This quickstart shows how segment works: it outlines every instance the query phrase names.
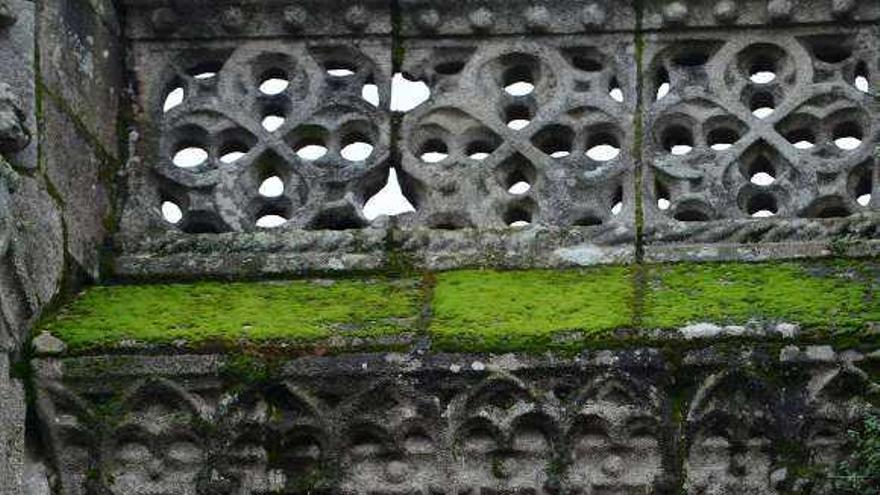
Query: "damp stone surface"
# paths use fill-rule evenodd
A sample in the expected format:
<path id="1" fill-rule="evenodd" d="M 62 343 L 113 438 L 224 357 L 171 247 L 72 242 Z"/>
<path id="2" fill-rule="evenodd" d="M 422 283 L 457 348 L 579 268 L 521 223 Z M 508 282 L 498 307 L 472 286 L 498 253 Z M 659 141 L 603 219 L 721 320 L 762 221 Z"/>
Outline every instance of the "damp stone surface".
<path id="1" fill-rule="evenodd" d="M 0 460 L 0 495 L 840 495 L 877 493 L 880 385 L 880 1 L 841 0 L 0 0 Z"/>

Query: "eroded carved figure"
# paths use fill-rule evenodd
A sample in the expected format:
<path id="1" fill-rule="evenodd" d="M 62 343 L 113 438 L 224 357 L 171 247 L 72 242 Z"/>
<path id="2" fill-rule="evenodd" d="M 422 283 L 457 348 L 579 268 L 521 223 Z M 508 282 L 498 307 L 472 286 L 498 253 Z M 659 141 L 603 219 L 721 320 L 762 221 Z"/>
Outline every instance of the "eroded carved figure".
<path id="1" fill-rule="evenodd" d="M 206 461 L 206 445 L 198 429 L 200 409 L 191 396 L 169 382 L 157 380 L 146 382 L 125 399 L 125 411 L 120 422 L 113 431 L 104 466 L 106 487 L 112 495 L 196 495 L 199 481 Z"/>
<path id="2" fill-rule="evenodd" d="M 655 483 L 662 472 L 658 417 L 660 406 L 657 390 L 648 384 L 636 382 L 621 374 L 608 374 L 596 378 L 579 392 L 575 400 L 576 412 L 570 435 L 572 463 L 569 478 L 578 492 L 586 494 L 637 493 L 652 493 L 655 488 Z"/>
<path id="3" fill-rule="evenodd" d="M 407 381 L 383 380 L 355 396 L 341 408 L 340 415 L 351 418 L 349 425 L 344 431 L 341 443 L 342 451 L 341 465 L 344 474 L 341 489 L 343 493 L 365 495 L 375 490 L 381 493 L 434 493 L 442 491 L 446 477 L 441 456 L 442 439 L 437 437 L 441 414 L 438 403 L 428 396 L 421 394 Z"/>
<path id="4" fill-rule="evenodd" d="M 472 490 L 479 493 L 496 491 L 502 493 L 543 493 L 552 486 L 546 468 L 554 459 L 554 449 L 559 440 L 559 426 L 560 408 L 543 402 L 525 383 L 514 377 L 501 375 L 490 377 L 472 391 L 459 398 L 451 407 L 454 419 L 452 481 L 459 490 Z"/>
<path id="5" fill-rule="evenodd" d="M 283 383 L 247 390 L 237 396 L 229 407 L 229 411 L 221 421 L 222 426 L 227 433 L 221 446 L 220 464 L 225 467 L 220 474 L 221 479 L 227 480 L 230 493 L 235 495 L 299 493 L 300 488 L 308 486 L 310 481 L 320 479 L 326 468 L 329 437 L 316 400 L 287 383 Z"/>
<path id="6" fill-rule="evenodd" d="M 734 372 L 715 374 L 707 378 L 698 392 L 688 414 L 688 451 L 685 486 L 691 495 L 724 495 L 736 493 L 747 493 L 759 495 L 772 495 L 778 492 L 772 484 L 770 475 L 774 471 L 772 447 L 780 442 L 774 436 L 780 433 L 774 414 L 774 398 L 767 384 L 746 374 Z"/>

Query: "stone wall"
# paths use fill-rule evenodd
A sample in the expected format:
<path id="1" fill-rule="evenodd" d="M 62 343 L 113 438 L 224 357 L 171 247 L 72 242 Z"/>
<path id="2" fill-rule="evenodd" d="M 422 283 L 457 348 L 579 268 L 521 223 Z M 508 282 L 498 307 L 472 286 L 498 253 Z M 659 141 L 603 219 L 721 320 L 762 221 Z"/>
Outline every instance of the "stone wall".
<path id="1" fill-rule="evenodd" d="M 119 101 L 125 96 L 122 81 L 122 39 L 117 17 L 109 2 L 99 5 L 77 0 L 30 1 L 26 0 L 5 0 L 0 3 L 0 203 L 0 398 L 0 487 L 2 494 L 21 494 L 25 437 L 25 395 L 20 379 L 28 375 L 20 362 L 27 353 L 32 326 L 53 302 L 62 300 L 84 281 L 96 280 L 99 276 L 108 227 L 113 225 L 112 203 L 115 174 L 122 160 L 117 133 Z"/>
<path id="2" fill-rule="evenodd" d="M 869 337 L 838 336 L 829 329 L 785 341 L 765 334 L 745 342 L 728 321 L 706 322 L 713 335 L 697 344 L 643 345 L 622 327 L 605 347 L 560 355 L 436 354 L 417 331 L 410 352 L 295 359 L 287 351 L 250 358 L 203 349 L 113 347 L 78 356 L 47 334 L 36 345 L 43 354 L 29 362 L 33 326 L 86 283 L 278 277 L 307 274 L 409 276 L 459 268 L 560 269 L 601 264 L 633 264 L 633 292 L 645 291 L 644 263 L 877 256 L 880 245 L 880 2 L 848 0 L 454 0 L 299 0 L 0 0 L 0 460 L 0 493 L 125 494 L 368 493 L 826 493 L 810 474 L 844 456 L 844 432 L 877 403 L 877 321 L 859 321 Z M 394 170 L 415 212 L 367 219 L 364 208 Z M 415 109 L 391 110 L 393 82 L 402 76 L 425 84 L 431 96 Z M 270 177 L 284 184 L 280 195 L 259 193 Z M 184 149 L 204 157 L 186 165 L 174 160 Z M 268 79 L 287 82 L 281 91 L 259 89 Z M 257 226 L 263 217 L 281 217 L 276 229 Z M 180 220 L 162 215 L 166 204 L 180 211 Z M 351 144 L 370 151 L 359 157 L 349 155 Z"/>

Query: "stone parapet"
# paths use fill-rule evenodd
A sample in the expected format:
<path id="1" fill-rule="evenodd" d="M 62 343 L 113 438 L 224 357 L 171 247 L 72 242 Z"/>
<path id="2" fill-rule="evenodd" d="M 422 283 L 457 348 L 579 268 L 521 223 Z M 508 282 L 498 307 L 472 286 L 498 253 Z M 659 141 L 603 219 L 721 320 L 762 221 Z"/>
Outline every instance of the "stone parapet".
<path id="1" fill-rule="evenodd" d="M 243 9 L 230 3 L 181 3 L 129 2 L 132 71 L 137 79 L 138 135 L 128 176 L 128 198 L 117 246 L 119 275 L 168 275 L 179 262 L 196 276 L 227 273 L 186 256 L 184 246 L 249 245 L 257 265 L 252 275 L 321 269 L 300 251 L 305 242 L 319 260 L 334 258 L 333 271 L 380 268 L 400 250 L 428 268 L 486 265 L 505 267 L 560 267 L 642 260 L 725 260 L 754 253 L 754 259 L 877 254 L 878 221 L 878 51 L 880 7 L 871 2 L 822 1 L 718 2 L 446 2 L 406 1 L 347 5 L 372 19 L 359 31 L 310 22 L 303 32 L 279 32 L 281 2 L 258 2 L 240 29 L 221 28 L 229 12 Z M 367 215 L 366 205 L 385 185 L 392 170 L 414 211 L 392 217 Z M 404 77 L 423 83 L 427 100 L 411 109 L 392 103 Z M 145 34 L 149 20 L 173 10 L 181 29 Z M 284 184 L 281 195 L 258 192 L 268 178 Z M 169 223 L 160 210 L 170 202 L 182 218 Z M 344 239 L 380 237 L 385 244 L 353 245 Z M 198 154 L 197 163 L 175 164 L 180 151 Z M 330 18 L 305 4 L 284 7 Z M 269 80 L 287 84 L 275 92 L 259 89 Z M 353 145 L 370 150 L 362 157 L 347 155 Z M 272 232 L 259 220 L 272 217 Z M 172 244 L 176 250 L 174 259 L 163 250 Z"/>

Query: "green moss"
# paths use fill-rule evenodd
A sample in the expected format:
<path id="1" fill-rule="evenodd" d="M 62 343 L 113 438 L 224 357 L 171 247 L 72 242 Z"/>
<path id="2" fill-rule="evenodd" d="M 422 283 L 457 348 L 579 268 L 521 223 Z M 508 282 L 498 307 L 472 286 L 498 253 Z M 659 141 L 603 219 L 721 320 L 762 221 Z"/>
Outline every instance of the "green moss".
<path id="1" fill-rule="evenodd" d="M 582 270 L 501 272 L 493 271 L 461 271 L 438 274 L 434 290 L 433 318 L 428 328 L 437 348 L 448 350 L 481 350 L 502 351 L 525 350 L 545 350 L 560 346 L 553 338 L 573 332 L 589 335 L 606 334 L 611 330 L 629 325 L 632 320 L 631 304 L 632 298 L 629 267 L 608 267 Z"/>
<path id="2" fill-rule="evenodd" d="M 320 349 L 333 337 L 363 338 L 353 348 L 372 351 L 407 350 L 412 334 L 426 334 L 434 350 L 500 352 L 579 352 L 586 348 L 617 348 L 644 345 L 672 346 L 670 355 L 680 352 L 682 342 L 662 342 L 652 330 L 678 328 L 693 323 L 744 324 L 751 320 L 795 323 L 814 331 L 802 337 L 811 341 L 830 341 L 840 348 L 857 347 L 878 338 L 869 334 L 869 323 L 880 321 L 880 309 L 875 294 L 880 284 L 880 268 L 876 261 L 835 261 L 645 265 L 564 270 L 494 271 L 471 270 L 416 274 L 401 279 L 231 283 L 211 282 L 188 284 L 95 287 L 40 325 L 68 343 L 74 353 L 110 346 L 126 339 L 153 344 L 168 344 L 181 339 L 194 347 L 236 347 L 259 356 L 258 362 L 287 350 Z M 245 382 L 258 382 L 266 370 L 255 368 L 248 362 L 232 363 L 227 372 Z M 742 338 L 718 339 L 735 353 Z M 403 334 L 403 339 L 370 339 Z M 331 349 L 346 350 L 350 347 L 331 345 Z M 282 341 L 289 345 L 275 348 Z"/>
<path id="3" fill-rule="evenodd" d="M 368 337 L 395 334 L 411 330 L 420 311 L 418 284 L 410 280 L 390 282 L 366 281 L 230 283 L 210 282 L 186 284 L 92 287 L 55 317 L 43 324 L 43 328 L 63 340 L 74 350 L 105 345 L 128 339 L 140 342 L 161 344 L 183 339 L 192 344 L 216 341 L 235 342 L 239 340 L 262 342 L 277 340 L 308 342 L 339 335 Z"/>
<path id="4" fill-rule="evenodd" d="M 821 263 L 803 264 L 788 262 L 780 263 L 745 264 L 741 263 L 699 264 L 688 263 L 648 267 L 642 324 L 647 328 L 672 328 L 698 322 L 712 322 L 724 324 L 741 324 L 753 319 L 798 323 L 807 328 L 820 328 L 831 331 L 862 329 L 866 322 L 880 320 L 880 309 L 868 276 L 863 273 L 863 264 L 856 262 Z"/>

